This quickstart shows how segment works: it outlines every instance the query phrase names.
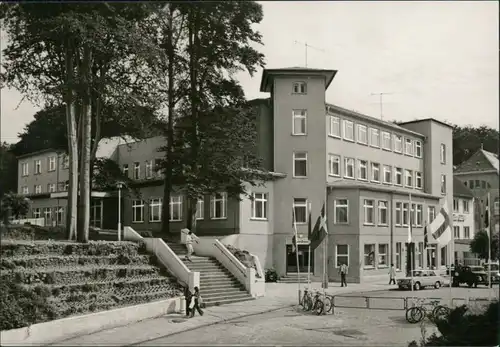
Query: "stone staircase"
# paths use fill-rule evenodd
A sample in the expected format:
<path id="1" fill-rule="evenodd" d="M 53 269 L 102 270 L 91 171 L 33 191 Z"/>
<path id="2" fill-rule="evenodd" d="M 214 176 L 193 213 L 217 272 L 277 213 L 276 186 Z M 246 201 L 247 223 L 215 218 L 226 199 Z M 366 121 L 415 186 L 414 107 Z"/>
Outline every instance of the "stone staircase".
<path id="1" fill-rule="evenodd" d="M 185 260 L 186 248 L 184 244 L 167 242 L 168 245 L 172 250 L 184 263 L 190 270 L 200 272 L 200 291 L 205 303 L 207 307 L 252 300 L 254 299 L 246 290 L 244 286 L 220 263 L 214 258 L 208 257 L 192 256 L 192 262 Z"/>
<path id="2" fill-rule="evenodd" d="M 277 282 L 282 283 L 298 283 L 300 278 L 300 283 L 307 283 L 307 279 L 308 279 L 307 273 L 300 273 L 300 275 L 296 273 L 288 273 L 287 275 L 280 277 L 279 281 Z M 311 272 L 310 280 L 309 282 L 310 284 L 313 278 L 313 274 Z"/>

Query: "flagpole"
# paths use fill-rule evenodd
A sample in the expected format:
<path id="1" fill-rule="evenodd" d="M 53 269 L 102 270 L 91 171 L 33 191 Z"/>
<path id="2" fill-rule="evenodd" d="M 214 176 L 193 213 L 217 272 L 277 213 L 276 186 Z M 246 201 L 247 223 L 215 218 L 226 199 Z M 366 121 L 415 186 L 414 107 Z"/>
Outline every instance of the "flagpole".
<path id="1" fill-rule="evenodd" d="M 307 279 L 307 285 L 311 284 L 310 279 L 310 272 L 311 254 L 311 242 L 309 233 L 309 229 L 308 231 L 308 237 L 309 241 L 308 248 L 308 265 L 307 272 L 308 270 Z M 311 225 L 311 219 L 310 221 L 311 215 L 312 205 L 309 201 L 308 206 L 308 216 L 309 220 L 308 221 L 308 225 Z"/>
<path id="2" fill-rule="evenodd" d="M 492 289 L 491 284 L 491 233 L 491 212 L 490 208 L 491 202 L 491 197 L 490 192 L 488 192 L 487 197 L 487 207 L 488 227 L 487 226 L 488 234 L 488 299 L 490 303 L 491 301 L 491 293 Z"/>
<path id="3" fill-rule="evenodd" d="M 295 243 L 294 248 L 295 246 L 296 260 L 297 267 L 298 293 L 299 303 L 300 305 L 301 295 L 301 290 L 300 271 L 300 267 L 298 249 L 298 239 L 296 221 L 295 210 L 294 206 L 292 212 L 293 223 L 295 238 Z"/>
<path id="4" fill-rule="evenodd" d="M 410 263 L 409 269 L 410 267 L 411 288 L 412 296 L 413 294 L 414 287 L 413 280 L 413 266 L 412 245 L 412 204 L 411 193 L 409 193 L 409 209 L 408 207 L 409 215 L 409 227 L 408 232 L 409 230 L 408 237 L 408 260 Z"/>
<path id="5" fill-rule="evenodd" d="M 452 226 L 453 225 L 449 225 L 451 237 L 451 241 L 449 245 L 449 251 L 450 255 L 449 256 L 450 262 L 449 266 L 450 272 L 449 295 L 450 293 L 450 308 L 452 308 L 453 304 L 453 296 L 452 287 L 454 271 L 452 273 L 452 263 L 454 267 L 454 260 L 453 262 L 454 256 L 454 237 L 455 239 L 454 232 Z"/>

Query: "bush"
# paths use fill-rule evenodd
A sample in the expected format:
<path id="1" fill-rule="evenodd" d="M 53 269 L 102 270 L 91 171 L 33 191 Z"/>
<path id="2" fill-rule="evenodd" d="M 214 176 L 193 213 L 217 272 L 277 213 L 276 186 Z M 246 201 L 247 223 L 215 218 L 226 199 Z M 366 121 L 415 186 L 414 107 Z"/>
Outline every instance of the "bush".
<path id="1" fill-rule="evenodd" d="M 145 231 L 138 231 L 139 235 L 143 237 L 144 238 L 151 238 L 153 237 L 153 233 L 152 232 L 148 230 L 143 230 Z"/>
<path id="2" fill-rule="evenodd" d="M 258 278 L 260 277 L 258 273 L 256 265 L 253 260 L 252 257 L 248 251 L 239 249 L 231 245 L 225 245 L 225 246 L 246 268 L 254 268 L 256 272 L 256 277 Z"/>
<path id="3" fill-rule="evenodd" d="M 265 281 L 266 283 L 271 282 L 277 282 L 279 279 L 280 278 L 277 272 L 274 268 L 270 268 L 272 269 L 266 269 L 265 272 Z"/>

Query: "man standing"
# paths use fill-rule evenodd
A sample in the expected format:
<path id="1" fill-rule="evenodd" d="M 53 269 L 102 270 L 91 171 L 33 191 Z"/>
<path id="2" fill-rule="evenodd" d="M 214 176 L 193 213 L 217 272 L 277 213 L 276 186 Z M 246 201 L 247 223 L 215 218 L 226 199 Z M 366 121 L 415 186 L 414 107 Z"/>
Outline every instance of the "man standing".
<path id="1" fill-rule="evenodd" d="M 346 264 L 342 263 L 339 269 L 339 272 L 341 276 L 341 287 L 342 287 L 346 286 L 347 288 L 346 276 L 348 272 L 348 268 Z"/>
<path id="2" fill-rule="evenodd" d="M 396 284 L 395 278 L 396 276 L 396 271 L 394 267 L 394 264 L 391 264 L 389 271 L 389 274 L 390 278 L 389 285 L 394 284 Z"/>

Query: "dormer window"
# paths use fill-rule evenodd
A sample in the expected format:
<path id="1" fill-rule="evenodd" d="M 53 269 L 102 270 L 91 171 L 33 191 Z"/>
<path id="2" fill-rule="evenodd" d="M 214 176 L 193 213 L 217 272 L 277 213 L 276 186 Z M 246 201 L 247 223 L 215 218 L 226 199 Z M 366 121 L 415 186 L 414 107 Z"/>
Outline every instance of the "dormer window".
<path id="1" fill-rule="evenodd" d="M 307 84 L 304 82 L 294 82 L 293 85 L 293 93 L 296 94 L 306 94 L 307 92 Z"/>

